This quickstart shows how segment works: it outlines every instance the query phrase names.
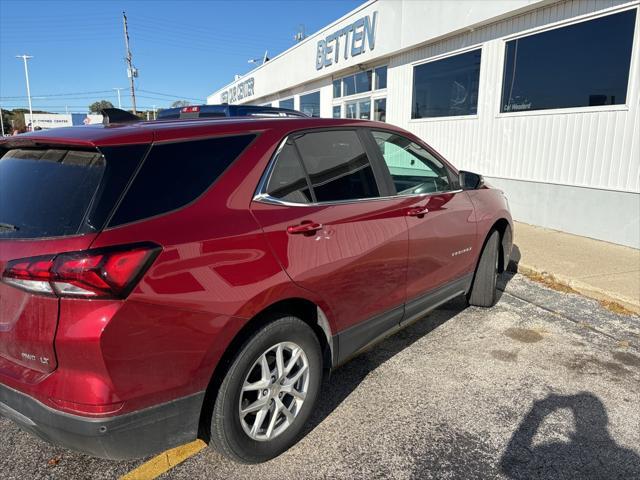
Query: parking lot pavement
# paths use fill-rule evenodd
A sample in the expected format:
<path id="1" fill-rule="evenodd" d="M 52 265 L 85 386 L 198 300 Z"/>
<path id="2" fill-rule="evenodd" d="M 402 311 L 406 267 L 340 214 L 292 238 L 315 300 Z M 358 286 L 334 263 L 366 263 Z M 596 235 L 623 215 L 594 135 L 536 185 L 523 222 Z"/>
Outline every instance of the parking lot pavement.
<path id="1" fill-rule="evenodd" d="M 506 287 L 497 306 L 492 309 L 464 308 L 462 301 L 453 301 L 335 371 L 324 387 L 320 403 L 304 438 L 292 449 L 270 463 L 254 466 L 232 464 L 207 448 L 163 475 L 166 479 L 275 478 L 640 478 L 640 318 L 617 315 L 601 308 L 597 302 L 582 297 L 549 290 L 522 277 L 503 277 Z M 142 463 L 98 460 L 50 446 L 22 432 L 5 419 L 0 419 L 0 478 L 5 479 L 44 478 L 116 478 Z"/>

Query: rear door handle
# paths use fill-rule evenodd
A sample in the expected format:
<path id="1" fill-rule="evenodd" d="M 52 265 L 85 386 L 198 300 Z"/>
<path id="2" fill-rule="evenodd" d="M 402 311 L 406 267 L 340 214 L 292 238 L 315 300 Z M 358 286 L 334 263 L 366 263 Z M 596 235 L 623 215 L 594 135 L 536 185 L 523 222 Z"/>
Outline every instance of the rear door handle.
<path id="1" fill-rule="evenodd" d="M 287 227 L 287 233 L 292 234 L 296 234 L 311 235 L 315 234 L 318 230 L 322 229 L 323 225 L 321 224 L 309 221 L 303 221 L 301 224 Z"/>
<path id="2" fill-rule="evenodd" d="M 416 207 L 408 209 L 406 213 L 407 216 L 411 216 L 421 218 L 430 211 L 428 209 L 425 205 L 424 207 Z"/>

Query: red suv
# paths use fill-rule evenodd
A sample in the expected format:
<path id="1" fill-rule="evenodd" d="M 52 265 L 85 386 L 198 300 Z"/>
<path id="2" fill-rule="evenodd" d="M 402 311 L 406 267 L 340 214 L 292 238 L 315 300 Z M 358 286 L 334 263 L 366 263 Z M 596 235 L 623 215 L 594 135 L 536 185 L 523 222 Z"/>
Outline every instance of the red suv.
<path id="1" fill-rule="evenodd" d="M 0 150 L 0 413 L 45 440 L 96 456 L 117 459 L 140 457 L 201 437 L 237 462 L 261 462 L 280 454 L 296 441 L 317 400 L 322 376 L 369 345 L 456 296 L 465 295 L 471 305 L 490 307 L 496 302 L 496 278 L 508 262 L 513 228 L 505 196 L 475 174 L 458 171 L 415 135 L 387 124 L 354 120 L 290 118 L 225 118 L 127 123 L 57 129 L 4 139 Z"/>

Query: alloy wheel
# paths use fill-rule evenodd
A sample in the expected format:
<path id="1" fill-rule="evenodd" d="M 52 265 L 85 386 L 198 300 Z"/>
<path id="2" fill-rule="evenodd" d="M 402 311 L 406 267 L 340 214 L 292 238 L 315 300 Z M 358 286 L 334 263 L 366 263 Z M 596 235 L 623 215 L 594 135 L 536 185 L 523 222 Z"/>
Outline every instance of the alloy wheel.
<path id="1" fill-rule="evenodd" d="M 306 398 L 309 385 L 309 365 L 307 357 L 303 349 L 298 345 L 292 342 L 281 342 L 269 348 L 260 355 L 250 368 L 244 380 L 240 397 L 238 412 L 243 429 L 248 436 L 257 441 L 269 441 L 281 434 L 292 424 L 299 413 Z"/>

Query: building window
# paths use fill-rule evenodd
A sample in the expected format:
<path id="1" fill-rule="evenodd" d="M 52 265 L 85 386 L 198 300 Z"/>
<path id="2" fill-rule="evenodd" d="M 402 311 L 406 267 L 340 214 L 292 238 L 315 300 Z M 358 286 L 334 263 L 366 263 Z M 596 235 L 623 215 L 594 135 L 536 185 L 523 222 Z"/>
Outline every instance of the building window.
<path id="1" fill-rule="evenodd" d="M 320 91 L 315 92 L 303 95 L 300 96 L 300 111 L 311 117 L 320 117 Z"/>
<path id="2" fill-rule="evenodd" d="M 370 70 L 368 71 L 360 72 L 355 75 L 355 87 L 356 93 L 363 93 L 368 92 L 372 90 L 372 71 Z"/>
<path id="3" fill-rule="evenodd" d="M 351 75 L 353 76 L 346 77 L 342 79 L 343 93 L 344 96 L 354 95 L 356 92 L 356 87 L 355 76 Z"/>
<path id="4" fill-rule="evenodd" d="M 373 90 L 374 70 L 368 70 L 344 77 L 340 80 L 333 80 L 333 86 L 334 98 L 338 98 L 341 96 L 347 96 L 369 92 Z M 387 85 L 387 67 L 383 66 L 375 68 L 375 89 L 384 89 Z"/>
<path id="5" fill-rule="evenodd" d="M 382 98 L 374 100 L 374 120 L 384 122 L 386 122 L 386 98 Z"/>
<path id="6" fill-rule="evenodd" d="M 288 98 L 290 99 L 280 100 L 279 103 L 279 107 L 282 108 L 294 109 L 294 99 L 292 98 Z"/>
<path id="7" fill-rule="evenodd" d="M 342 85 L 341 80 L 334 80 L 333 83 L 333 96 L 334 98 L 338 98 L 342 96 Z"/>
<path id="8" fill-rule="evenodd" d="M 383 66 L 375 69 L 375 89 L 383 89 L 387 88 L 387 66 Z"/>
<path id="9" fill-rule="evenodd" d="M 481 49 L 471 51 L 423 64 L 414 67 L 412 107 L 412 119 L 452 116 L 473 115 L 477 113 Z"/>
<path id="10" fill-rule="evenodd" d="M 501 112 L 507 112 L 607 105 L 625 104 L 636 15 L 636 9 L 623 12 L 512 40 L 506 43 Z"/>
<path id="11" fill-rule="evenodd" d="M 333 109 L 332 114 L 333 118 L 341 118 L 341 106 L 339 105 L 335 105 L 337 106 L 333 106 Z"/>
<path id="12" fill-rule="evenodd" d="M 371 102 L 370 98 L 366 98 L 361 100 L 345 103 L 346 114 L 346 118 L 353 119 L 358 119 L 371 120 Z"/>

